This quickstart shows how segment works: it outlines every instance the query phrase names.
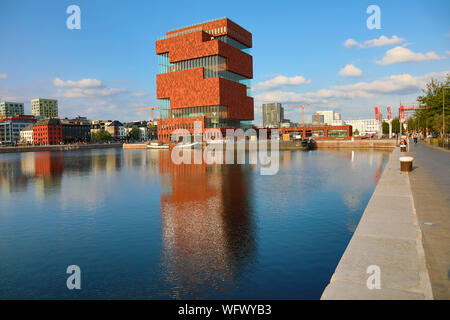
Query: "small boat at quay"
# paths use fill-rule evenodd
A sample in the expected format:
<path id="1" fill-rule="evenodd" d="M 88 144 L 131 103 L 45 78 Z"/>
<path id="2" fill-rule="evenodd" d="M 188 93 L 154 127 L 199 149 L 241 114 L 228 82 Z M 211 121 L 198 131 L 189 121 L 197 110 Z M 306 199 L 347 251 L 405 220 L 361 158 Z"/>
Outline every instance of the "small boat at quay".
<path id="1" fill-rule="evenodd" d="M 167 145 L 161 144 L 157 142 L 153 142 L 147 145 L 148 150 L 149 149 L 169 149 L 169 145 Z"/>
<path id="2" fill-rule="evenodd" d="M 192 149 L 196 146 L 198 145 L 202 146 L 202 143 L 200 142 L 194 142 L 192 143 L 183 143 L 178 144 L 173 147 L 175 149 Z"/>

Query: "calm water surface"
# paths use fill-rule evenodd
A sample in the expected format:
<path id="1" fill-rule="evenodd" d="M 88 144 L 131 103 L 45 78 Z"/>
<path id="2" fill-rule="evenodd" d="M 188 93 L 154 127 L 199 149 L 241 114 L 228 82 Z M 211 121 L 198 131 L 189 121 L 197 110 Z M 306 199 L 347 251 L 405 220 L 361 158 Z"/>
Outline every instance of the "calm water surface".
<path id="1" fill-rule="evenodd" d="M 0 155 L 0 299 L 20 298 L 29 299 L 94 299 L 98 298 L 151 299 L 213 298 L 238 299 L 319 299 L 355 229 L 387 160 L 388 151 L 339 151 L 281 152 L 279 174 L 261 177 L 259 167 L 251 165 L 173 165 L 168 151 L 105 149 L 66 152 L 44 152 Z M 66 289 L 66 267 L 74 264 L 80 266 L 82 273 L 81 291 Z"/>

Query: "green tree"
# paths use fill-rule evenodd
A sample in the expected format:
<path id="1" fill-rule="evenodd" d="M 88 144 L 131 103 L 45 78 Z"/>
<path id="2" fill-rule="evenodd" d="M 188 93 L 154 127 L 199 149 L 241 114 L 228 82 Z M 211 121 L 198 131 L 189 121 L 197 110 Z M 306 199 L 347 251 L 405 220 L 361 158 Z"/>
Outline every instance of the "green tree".
<path id="1" fill-rule="evenodd" d="M 389 123 L 384 121 L 382 123 L 382 133 L 385 134 L 389 134 Z"/>
<path id="2" fill-rule="evenodd" d="M 359 134 L 359 133 L 358 129 L 355 129 L 353 133 L 354 136 L 358 136 Z"/>
<path id="3" fill-rule="evenodd" d="M 131 140 L 139 140 L 139 130 L 137 126 L 133 126 L 129 133 L 128 134 L 128 138 Z"/>
<path id="4" fill-rule="evenodd" d="M 398 118 L 394 118 L 392 121 L 392 132 L 395 133 L 399 133 L 400 131 L 400 123 Z"/>
<path id="5" fill-rule="evenodd" d="M 108 141 L 112 139 L 112 137 L 110 133 L 104 130 L 100 130 L 91 134 L 91 140 L 104 141 Z"/>
<path id="6" fill-rule="evenodd" d="M 148 122 L 147 127 L 148 127 L 148 131 L 149 139 L 152 140 L 157 138 L 157 126 L 152 124 L 151 122 Z"/>
<path id="7" fill-rule="evenodd" d="M 447 119 L 450 117 L 450 89 L 445 89 L 444 87 L 450 87 L 450 74 L 447 74 L 446 78 L 442 83 L 435 79 L 431 79 L 426 85 L 426 87 L 423 91 L 423 95 L 418 97 L 417 100 L 426 109 L 417 111 L 413 116 L 417 129 L 423 129 L 428 128 L 432 131 L 439 132 L 442 138 L 443 134 L 442 119 L 443 104 L 445 98 L 445 121 L 446 125 L 445 132 L 449 132 L 450 124 Z"/>

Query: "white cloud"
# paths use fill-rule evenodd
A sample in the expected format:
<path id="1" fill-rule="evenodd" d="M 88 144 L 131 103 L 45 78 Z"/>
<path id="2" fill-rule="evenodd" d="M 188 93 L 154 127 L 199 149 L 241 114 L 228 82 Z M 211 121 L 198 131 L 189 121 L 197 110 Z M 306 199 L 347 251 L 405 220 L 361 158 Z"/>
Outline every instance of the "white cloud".
<path id="1" fill-rule="evenodd" d="M 350 38 L 345 41 L 344 46 L 348 48 L 356 46 L 357 47 L 361 47 L 361 44 L 356 41 L 355 40 Z"/>
<path id="2" fill-rule="evenodd" d="M 107 97 L 115 95 L 122 93 L 127 92 L 127 90 L 118 88 L 109 88 L 105 87 L 101 80 L 93 79 L 88 78 L 77 81 L 68 80 L 64 81 L 59 78 L 55 78 L 53 81 L 53 85 L 56 87 L 63 88 L 54 96 L 58 97 L 72 99 L 77 99 L 99 97 Z"/>
<path id="3" fill-rule="evenodd" d="M 92 88 L 87 89 L 77 88 L 73 88 L 65 90 L 60 91 L 54 96 L 58 97 L 72 99 L 92 98 L 97 97 L 107 97 L 115 95 L 122 93 L 127 92 L 127 90 L 118 88 Z"/>
<path id="4" fill-rule="evenodd" d="M 347 39 L 344 44 L 347 48 L 355 47 L 364 48 L 379 47 L 389 45 L 398 44 L 403 42 L 406 41 L 406 40 L 394 35 L 390 38 L 383 35 L 382 34 L 379 38 L 371 39 L 364 42 L 365 43 L 360 43 L 353 39 Z"/>
<path id="5" fill-rule="evenodd" d="M 393 35 L 391 39 L 383 35 L 378 38 L 365 41 L 364 45 L 366 46 L 364 47 L 377 47 L 396 44 L 402 43 L 406 40 Z"/>
<path id="6" fill-rule="evenodd" d="M 339 76 L 346 77 L 360 77 L 364 74 L 363 73 L 360 69 L 355 66 L 351 64 L 348 64 L 338 72 Z"/>
<path id="7" fill-rule="evenodd" d="M 59 78 L 55 78 L 53 81 L 53 85 L 57 87 L 66 88 L 96 88 L 103 87 L 103 83 L 99 80 L 95 79 L 89 79 L 89 78 L 78 80 L 80 81 L 74 81 L 70 80 L 64 81 Z"/>
<path id="8" fill-rule="evenodd" d="M 0 79 L 6 79 L 8 76 L 6 73 L 0 73 Z"/>
<path id="9" fill-rule="evenodd" d="M 450 31 L 449 33 L 442 35 L 445 37 L 450 37 Z"/>
<path id="10" fill-rule="evenodd" d="M 450 51 L 448 50 L 445 51 L 446 55 L 449 55 L 450 57 Z"/>
<path id="11" fill-rule="evenodd" d="M 444 59 L 438 55 L 433 51 L 425 53 L 413 53 L 410 49 L 399 46 L 396 47 L 391 49 L 387 51 L 384 57 L 379 61 L 377 61 L 377 64 L 382 65 L 387 65 L 396 63 L 409 62 L 415 62 Z"/>
<path id="12" fill-rule="evenodd" d="M 255 98 L 258 102 L 283 102 L 294 103 L 303 102 L 317 104 L 328 104 L 337 100 L 345 100 L 368 99 L 377 97 L 381 95 L 401 95 L 417 93 L 422 89 L 431 78 L 444 79 L 446 74 L 450 71 L 444 72 L 432 73 L 421 76 L 415 77 L 409 74 L 394 75 L 370 82 L 360 82 L 355 84 L 334 86 L 329 89 L 323 89 L 313 92 L 299 93 L 291 92 L 280 91 L 282 90 L 266 92 L 256 95 Z"/>
<path id="13" fill-rule="evenodd" d="M 303 76 L 285 77 L 287 76 L 278 75 L 272 79 L 259 83 L 255 85 L 255 89 L 259 89 L 264 90 L 271 89 L 283 86 L 293 86 L 307 84 L 309 84 L 313 81 L 305 79 Z"/>

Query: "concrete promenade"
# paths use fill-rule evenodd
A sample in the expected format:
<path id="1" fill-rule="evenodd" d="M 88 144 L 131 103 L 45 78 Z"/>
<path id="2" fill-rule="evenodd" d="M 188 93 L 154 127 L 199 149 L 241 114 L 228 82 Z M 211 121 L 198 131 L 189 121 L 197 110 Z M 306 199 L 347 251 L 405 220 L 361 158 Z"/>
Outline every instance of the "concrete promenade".
<path id="1" fill-rule="evenodd" d="M 384 139 L 380 140 L 372 139 L 365 139 L 363 140 L 317 140 L 317 148 L 353 148 L 351 149 L 360 148 L 369 148 L 367 149 L 380 148 L 384 149 L 387 148 L 394 148 L 396 145 L 396 139 Z"/>
<path id="2" fill-rule="evenodd" d="M 426 265 L 424 250 L 422 244 L 422 235 L 412 195 L 409 174 L 400 172 L 399 159 L 400 155 L 399 148 L 395 148 L 391 155 L 378 184 L 364 212 L 357 228 L 321 298 L 322 299 L 433 299 L 430 279 Z M 374 265 L 379 266 L 381 289 L 368 289 L 367 280 L 373 273 L 367 273 L 367 268 Z"/>
<path id="3" fill-rule="evenodd" d="M 450 151 L 429 146 L 428 144 L 419 142 L 418 145 L 410 144 L 410 150 L 409 154 L 414 158 L 414 170 L 409 174 L 415 206 L 417 212 L 423 237 L 423 243 L 427 266 L 429 272 L 434 299 L 450 299 L 450 197 L 449 193 L 450 189 Z"/>

